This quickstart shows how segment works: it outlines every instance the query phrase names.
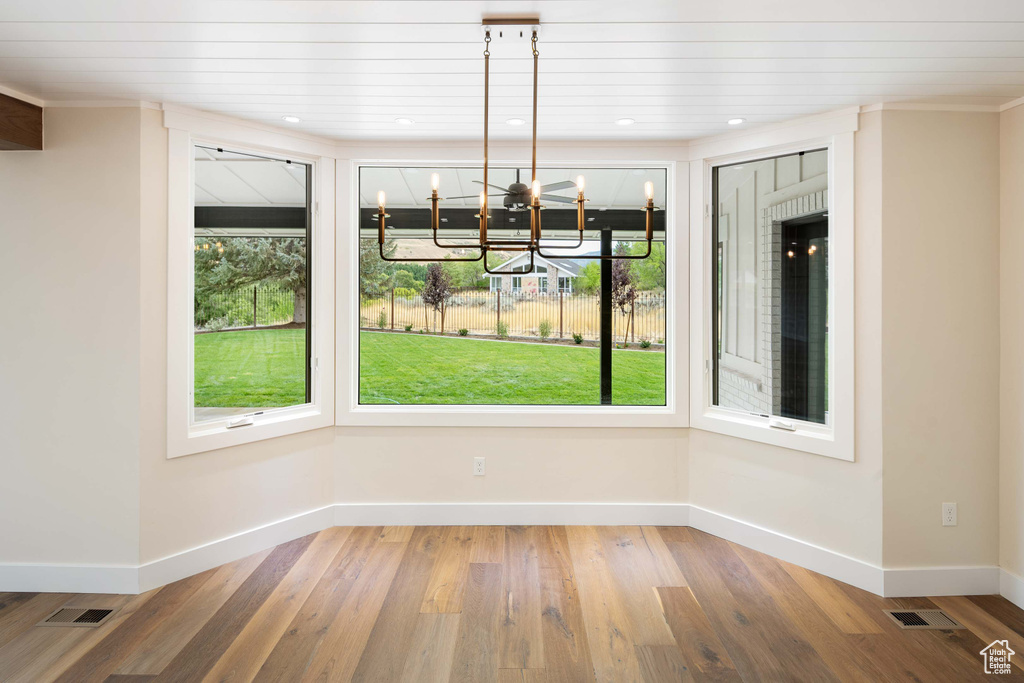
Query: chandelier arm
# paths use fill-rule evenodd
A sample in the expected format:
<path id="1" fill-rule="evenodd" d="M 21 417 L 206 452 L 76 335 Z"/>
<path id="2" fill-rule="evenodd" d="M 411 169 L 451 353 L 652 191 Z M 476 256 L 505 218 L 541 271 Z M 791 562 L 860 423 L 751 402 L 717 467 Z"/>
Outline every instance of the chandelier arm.
<path id="1" fill-rule="evenodd" d="M 379 245 L 380 258 L 384 261 L 391 262 L 418 262 L 433 263 L 456 262 L 476 262 L 481 261 L 484 257 L 484 252 L 474 258 L 447 258 L 443 259 L 431 258 L 403 258 L 387 257 L 384 253 L 384 246 L 381 242 Z"/>
<path id="2" fill-rule="evenodd" d="M 384 250 L 386 219 L 390 216 L 382 210 L 377 213 L 378 225 L 378 241 L 380 258 L 385 261 L 390 262 L 438 262 L 440 259 L 399 258 L 389 257 L 385 255 Z M 443 259 L 455 262 L 474 262 L 479 261 L 484 258 L 485 251 L 481 247 L 481 254 L 475 258 L 463 257 Z M 451 245 L 451 247 L 462 248 L 471 245 Z M 444 246 L 437 243 L 435 227 L 434 234 L 434 242 L 440 246 Z"/>
<path id="3" fill-rule="evenodd" d="M 534 272 L 535 266 L 534 256 L 535 250 L 531 245 L 530 247 L 517 249 L 503 249 L 502 251 L 530 251 L 530 268 L 527 270 L 514 273 L 510 271 L 492 271 L 487 264 L 486 257 L 483 262 L 486 274 L 499 275 L 506 275 L 504 274 L 517 275 L 531 274 Z"/>
<path id="4" fill-rule="evenodd" d="M 642 260 L 647 258 L 651 255 L 652 247 L 652 240 L 647 240 L 647 248 L 645 254 L 635 255 L 612 255 L 608 256 L 600 255 L 572 255 L 571 258 L 575 260 L 599 260 L 603 261 L 628 260 Z M 555 258 L 565 258 L 568 256 L 555 256 Z M 549 257 L 542 254 L 540 255 L 544 257 Z"/>

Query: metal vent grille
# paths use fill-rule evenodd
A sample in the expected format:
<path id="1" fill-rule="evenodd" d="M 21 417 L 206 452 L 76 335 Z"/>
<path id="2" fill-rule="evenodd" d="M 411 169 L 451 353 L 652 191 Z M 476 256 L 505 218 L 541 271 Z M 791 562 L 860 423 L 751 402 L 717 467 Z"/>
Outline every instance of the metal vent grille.
<path id="1" fill-rule="evenodd" d="M 965 627 L 942 611 L 937 609 L 927 609 L 923 610 L 885 610 L 886 614 L 902 629 L 920 629 L 947 630 L 964 629 Z"/>
<path id="2" fill-rule="evenodd" d="M 94 608 L 61 607 L 40 622 L 37 626 L 70 627 L 79 627 L 94 628 L 103 624 L 114 613 L 114 609 Z"/>

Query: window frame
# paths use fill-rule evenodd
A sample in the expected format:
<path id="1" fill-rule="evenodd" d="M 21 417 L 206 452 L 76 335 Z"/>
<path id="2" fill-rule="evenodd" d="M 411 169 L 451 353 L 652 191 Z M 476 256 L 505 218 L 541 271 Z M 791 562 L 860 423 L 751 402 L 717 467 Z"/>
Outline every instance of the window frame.
<path id="1" fill-rule="evenodd" d="M 428 145 L 422 158 L 352 158 L 347 166 L 348 179 L 347 188 L 339 181 L 338 285 L 337 298 L 339 303 L 337 341 L 338 352 L 337 425 L 342 426 L 471 426 L 576 428 L 583 427 L 629 427 L 684 428 L 689 426 L 689 394 L 687 387 L 689 335 L 685 285 L 688 277 L 689 247 L 687 224 L 689 189 L 686 147 L 679 146 L 677 160 L 664 160 L 664 146 L 650 149 L 651 158 L 624 156 L 625 148 L 593 148 L 589 152 L 623 158 L 605 162 L 602 156 L 575 155 L 538 162 L 538 167 L 571 169 L 585 173 L 589 169 L 650 167 L 666 171 L 666 248 L 671 264 L 667 278 L 667 290 L 679 292 L 671 301 L 666 314 L 666 406 L 464 405 L 359 405 L 358 270 L 359 171 L 362 166 L 393 167 L 426 166 L 438 168 L 479 166 L 479 159 L 439 160 Z M 492 167 L 525 166 L 524 161 L 513 157 L 491 160 Z"/>
<path id="2" fill-rule="evenodd" d="M 335 161 L 325 146 L 270 131 L 255 130 L 167 110 L 164 124 L 168 131 L 168 273 L 167 366 L 167 458 L 174 458 L 330 426 L 334 421 L 334 209 Z M 228 429 L 228 419 L 195 422 L 192 408 L 194 385 L 194 265 L 194 147 L 199 144 L 234 151 L 291 159 L 312 165 L 312 235 L 309 289 L 312 313 L 306 323 L 311 345 L 310 403 L 269 410 L 256 418 L 251 426 Z"/>
<path id="3" fill-rule="evenodd" d="M 847 461 L 854 461 L 854 133 L 856 126 L 856 115 L 851 119 L 844 117 L 824 126 L 833 128 L 825 134 L 801 136 L 801 126 L 782 134 L 740 137 L 728 143 L 708 144 L 691 161 L 691 197 L 690 300 L 691 368 L 690 423 L 692 427 L 736 437 Z M 828 150 L 829 276 L 829 426 L 774 416 L 766 417 L 713 405 L 713 354 L 712 300 L 717 290 L 712 280 L 713 237 L 712 224 L 712 169 L 722 165 L 753 162 L 767 158 L 824 148 Z M 779 136 L 790 140 L 778 142 Z M 783 427 L 788 422 L 792 430 Z"/>

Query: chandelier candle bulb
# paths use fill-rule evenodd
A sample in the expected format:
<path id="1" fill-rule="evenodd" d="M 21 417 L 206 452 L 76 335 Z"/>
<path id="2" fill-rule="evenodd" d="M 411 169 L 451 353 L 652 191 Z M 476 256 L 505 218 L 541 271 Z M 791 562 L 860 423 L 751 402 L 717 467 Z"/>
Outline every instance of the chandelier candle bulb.
<path id="1" fill-rule="evenodd" d="M 435 194 L 439 189 L 439 174 L 433 173 L 431 176 L 431 184 L 432 190 Z"/>
<path id="2" fill-rule="evenodd" d="M 648 201 L 652 201 L 654 196 L 654 189 L 653 182 L 647 181 L 645 184 L 644 189 L 646 198 Z"/>
<path id="3" fill-rule="evenodd" d="M 379 191 L 377 196 L 378 202 L 378 206 L 380 213 L 384 213 L 386 196 L 384 191 Z"/>

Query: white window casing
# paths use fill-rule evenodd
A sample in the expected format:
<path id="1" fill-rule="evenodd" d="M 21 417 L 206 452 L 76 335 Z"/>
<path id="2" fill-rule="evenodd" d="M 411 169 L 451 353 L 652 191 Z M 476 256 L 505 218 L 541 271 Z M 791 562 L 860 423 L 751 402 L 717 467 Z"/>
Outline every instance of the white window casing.
<path id="1" fill-rule="evenodd" d="M 666 406 L 492 405 L 388 405 L 359 403 L 358 293 L 358 251 L 357 247 L 359 171 L 361 166 L 429 166 L 433 168 L 479 166 L 479 160 L 437 160 L 434 147 L 424 146 L 421 157 L 384 158 L 369 156 L 338 165 L 338 308 L 336 340 L 338 351 L 337 425 L 441 426 L 588 427 L 653 427 L 678 428 L 688 426 L 688 339 L 685 286 L 687 279 L 689 241 L 686 228 L 688 195 L 687 165 L 664 160 L 664 146 L 639 149 L 652 155 L 648 159 L 636 158 L 637 147 L 590 148 L 581 160 L 576 146 L 565 150 L 565 159 L 551 158 L 538 166 L 581 169 L 584 174 L 587 168 L 665 168 L 667 187 L 666 246 L 668 258 L 667 291 L 679 293 L 670 297 L 666 317 Z M 519 160 L 492 160 L 493 167 L 521 165 Z M 405 153 L 421 151 L 411 144 Z"/>
<path id="2" fill-rule="evenodd" d="M 329 426 L 334 423 L 335 378 L 334 371 L 335 290 L 334 283 L 335 163 L 330 146 L 266 130 L 172 110 L 165 111 L 164 124 L 168 131 L 168 211 L 167 458 L 173 458 Z M 194 177 L 193 147 L 197 144 L 294 160 L 312 164 L 313 218 L 309 290 L 312 297 L 312 316 L 306 326 L 311 338 L 311 403 L 266 411 L 253 418 L 253 425 L 229 429 L 227 419 L 196 423 L 192 419 L 193 386 L 193 287 Z"/>
<path id="3" fill-rule="evenodd" d="M 854 134 L 857 128 L 857 113 L 843 113 L 830 117 L 821 117 L 802 125 L 712 140 L 695 147 L 690 163 L 690 347 L 690 427 L 849 461 L 854 459 Z M 828 150 L 829 273 L 828 278 L 829 381 L 828 386 L 829 424 L 824 425 L 712 406 L 712 299 L 716 291 L 712 278 L 712 168 L 823 148 Z"/>

